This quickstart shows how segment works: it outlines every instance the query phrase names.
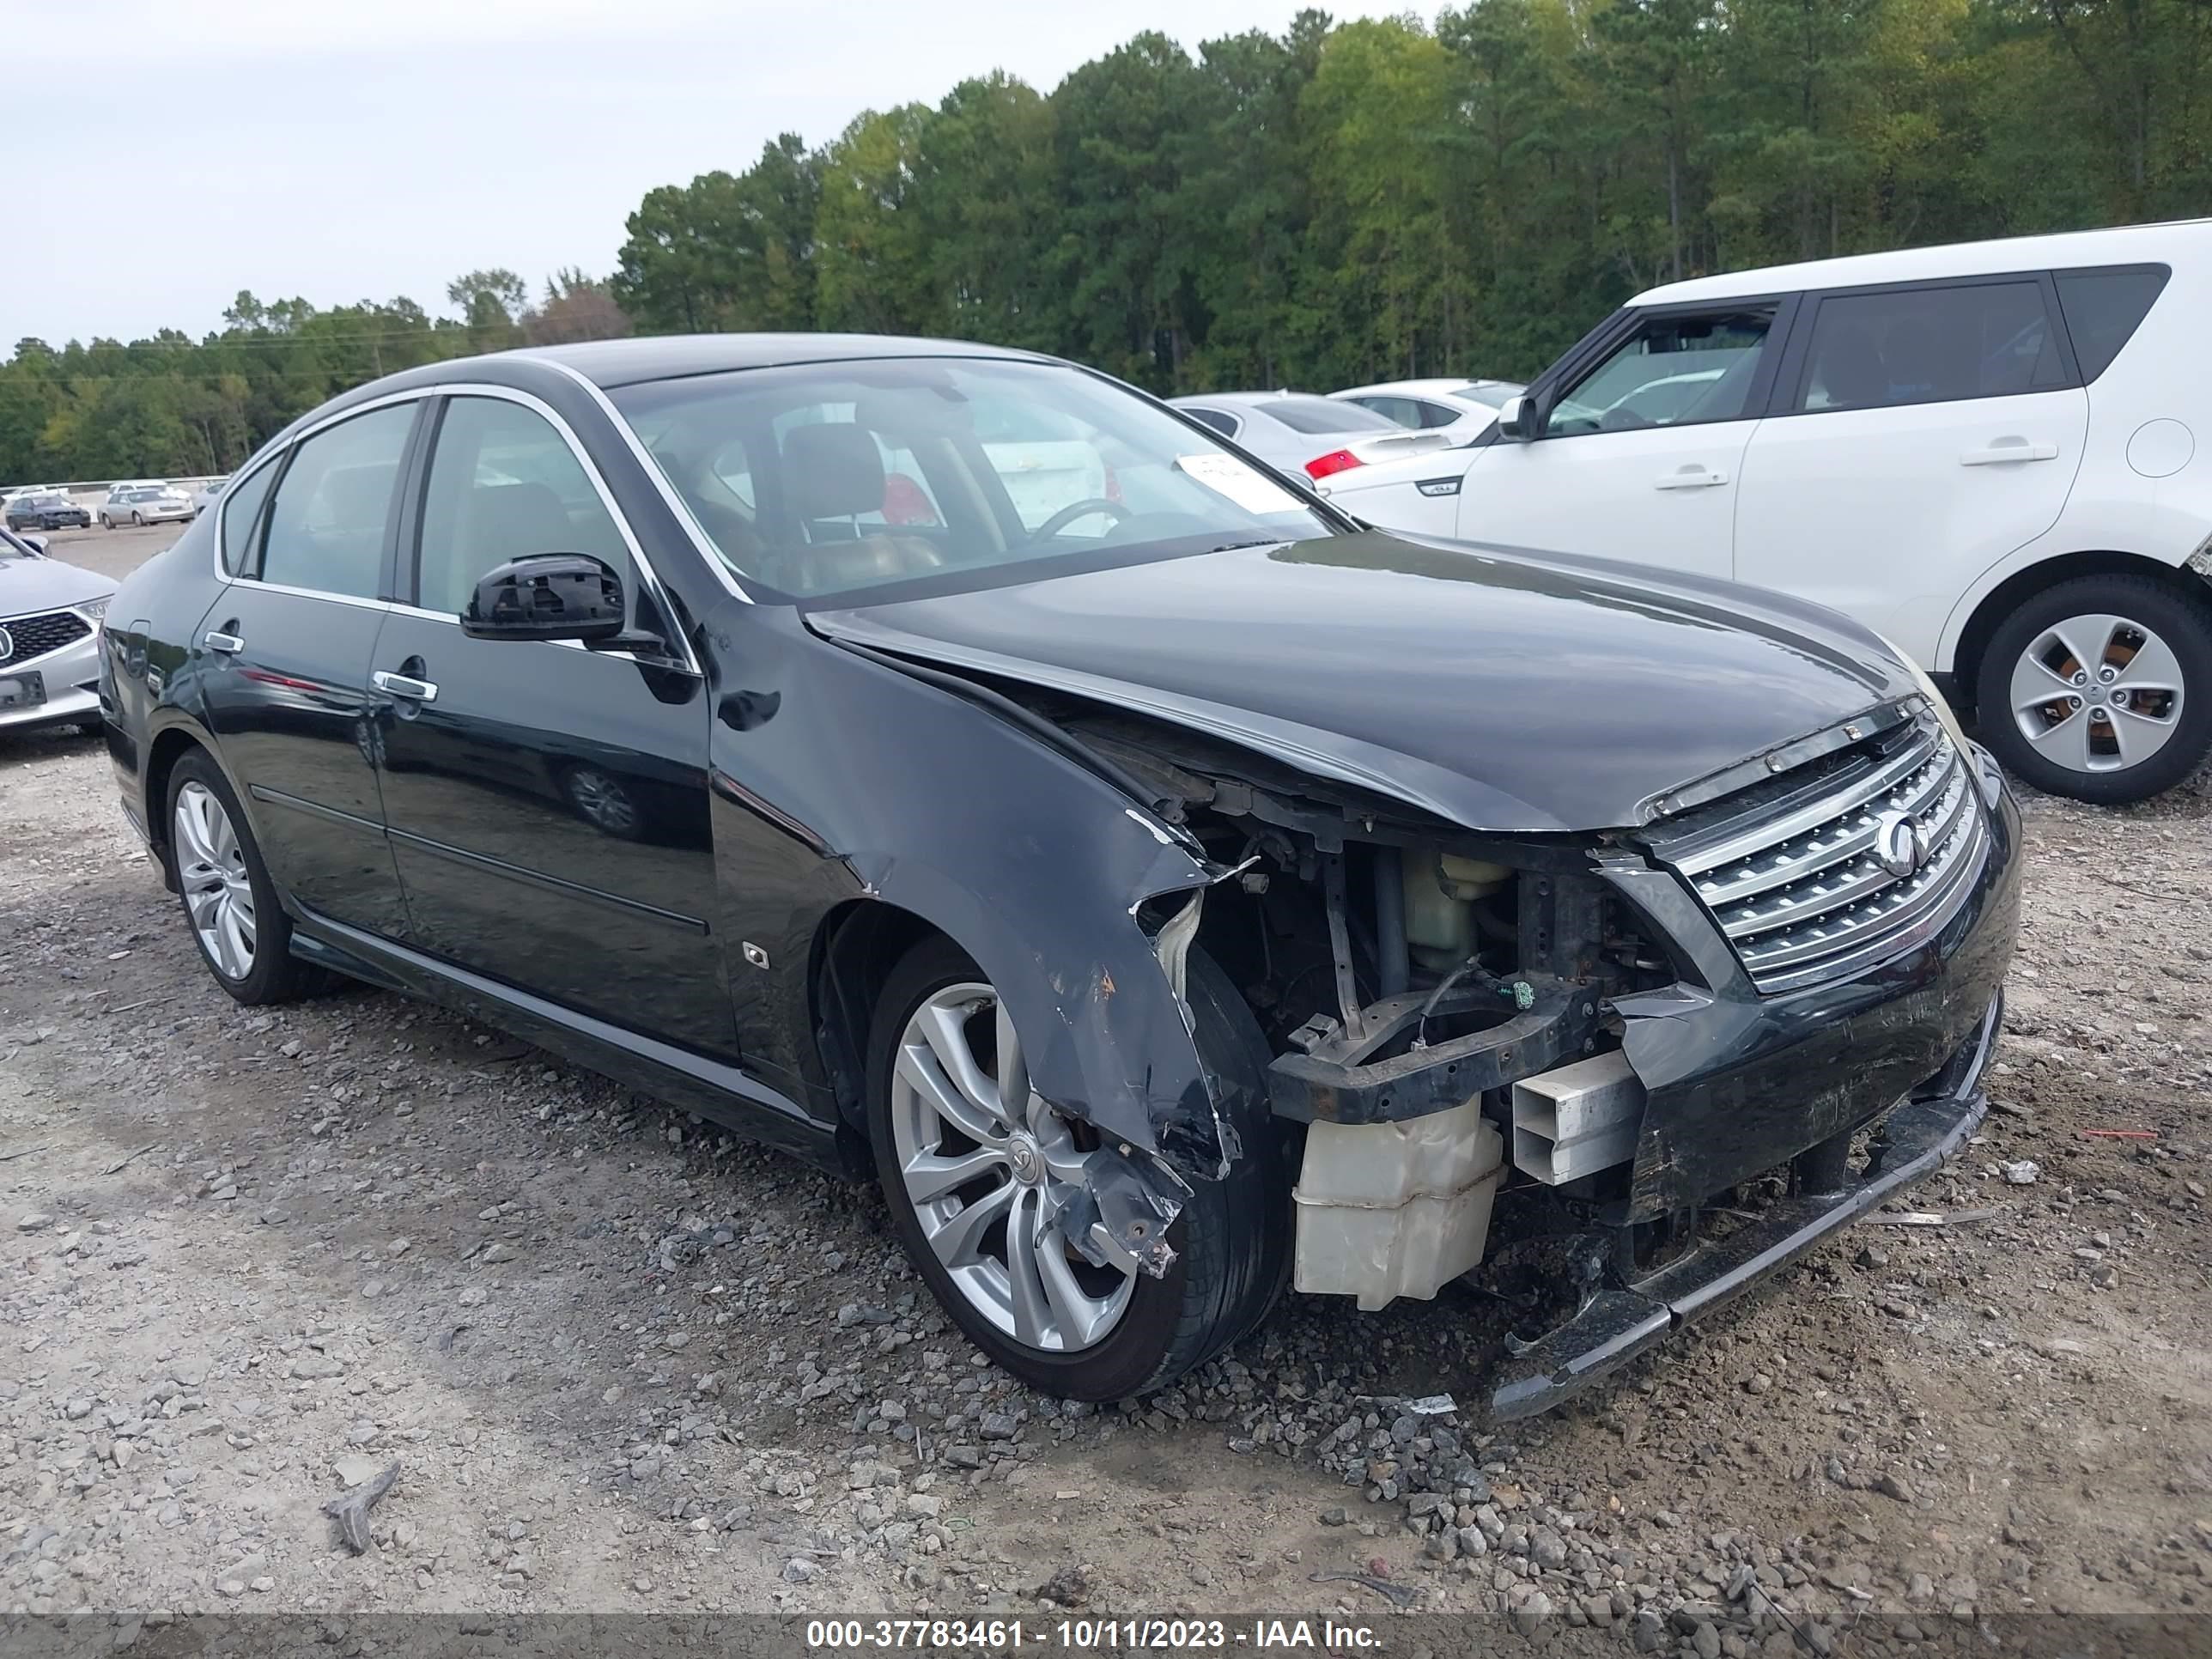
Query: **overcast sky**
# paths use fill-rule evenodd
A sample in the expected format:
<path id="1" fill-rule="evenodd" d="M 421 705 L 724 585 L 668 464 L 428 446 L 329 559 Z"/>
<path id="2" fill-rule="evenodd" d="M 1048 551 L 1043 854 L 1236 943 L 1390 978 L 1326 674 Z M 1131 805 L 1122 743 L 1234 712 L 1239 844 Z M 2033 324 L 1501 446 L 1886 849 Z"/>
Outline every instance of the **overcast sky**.
<path id="1" fill-rule="evenodd" d="M 404 295 L 441 313 L 447 281 L 470 268 L 509 266 L 537 289 L 556 267 L 610 271 L 629 213 L 649 187 L 749 164 L 767 139 L 787 129 L 823 143 L 864 108 L 939 99 L 960 79 L 1000 67 L 1048 91 L 1071 70 L 1146 28 L 1158 27 L 1186 45 L 1256 27 L 1279 32 L 1299 8 L 1297 0 L 1132 0 L 1099 8 L 1054 0 L 0 0 L 0 23 L 13 64 L 40 68 L 13 85 L 5 146 L 19 199 L 40 204 L 36 235 L 15 239 L 0 298 L 0 353 L 21 338 L 141 337 L 166 325 L 205 333 L 240 289 L 325 306 Z M 1338 18 L 1405 9 L 1355 0 L 1328 8 Z"/>

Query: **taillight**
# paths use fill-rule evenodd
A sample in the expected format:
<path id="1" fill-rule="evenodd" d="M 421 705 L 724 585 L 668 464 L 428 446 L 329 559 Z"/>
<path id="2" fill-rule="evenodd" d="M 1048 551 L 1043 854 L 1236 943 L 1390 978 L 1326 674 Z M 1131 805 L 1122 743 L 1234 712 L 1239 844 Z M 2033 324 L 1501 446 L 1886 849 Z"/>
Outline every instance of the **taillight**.
<path id="1" fill-rule="evenodd" d="M 1361 459 L 1347 449 L 1337 449 L 1305 462 L 1304 470 L 1313 478 L 1316 480 L 1364 465 Z"/>

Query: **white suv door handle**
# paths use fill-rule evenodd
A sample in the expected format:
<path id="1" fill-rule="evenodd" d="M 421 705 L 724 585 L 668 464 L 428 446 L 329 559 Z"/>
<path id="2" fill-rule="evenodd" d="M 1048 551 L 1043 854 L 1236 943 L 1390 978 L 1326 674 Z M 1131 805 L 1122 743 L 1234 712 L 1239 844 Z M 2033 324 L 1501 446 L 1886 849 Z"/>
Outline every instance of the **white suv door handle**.
<path id="1" fill-rule="evenodd" d="M 1723 485 L 1728 482 L 1728 475 L 1723 471 L 1708 469 L 1694 464 L 1680 469 L 1675 472 L 1662 476 L 1655 481 L 1655 487 L 1662 489 L 1698 489 Z"/>
<path id="2" fill-rule="evenodd" d="M 240 636 L 220 631 L 212 630 L 204 635 L 203 642 L 206 649 L 223 654 L 237 654 L 244 650 L 245 641 Z"/>
<path id="3" fill-rule="evenodd" d="M 439 689 L 434 683 L 386 671 L 374 671 L 371 677 L 373 684 L 379 689 L 395 697 L 425 703 L 435 702 Z"/>
<path id="4" fill-rule="evenodd" d="M 2051 460 L 2057 458 L 2059 447 L 2052 443 L 2031 442 L 2022 438 L 2012 437 L 1996 441 L 1985 448 L 1966 452 L 1959 458 L 1962 465 L 1984 465 Z"/>

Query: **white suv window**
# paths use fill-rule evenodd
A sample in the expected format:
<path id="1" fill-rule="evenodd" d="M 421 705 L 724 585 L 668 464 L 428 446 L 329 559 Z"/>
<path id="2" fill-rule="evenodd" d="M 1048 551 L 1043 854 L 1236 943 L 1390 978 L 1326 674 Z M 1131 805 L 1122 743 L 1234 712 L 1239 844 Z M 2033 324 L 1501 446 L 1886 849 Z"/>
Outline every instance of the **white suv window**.
<path id="1" fill-rule="evenodd" d="M 1762 354 L 1767 346 L 1771 315 L 1758 309 L 1702 315 L 1655 317 L 1642 323 L 1634 334 L 1563 394 L 1546 420 L 1546 438 L 1742 419 Z"/>
<path id="2" fill-rule="evenodd" d="M 1882 407 L 1999 397 L 2051 389 L 2069 384 L 2039 280 L 2026 279 L 1825 297 L 1820 301 L 1807 350 L 1807 370 L 1795 407 L 1804 410 Z"/>

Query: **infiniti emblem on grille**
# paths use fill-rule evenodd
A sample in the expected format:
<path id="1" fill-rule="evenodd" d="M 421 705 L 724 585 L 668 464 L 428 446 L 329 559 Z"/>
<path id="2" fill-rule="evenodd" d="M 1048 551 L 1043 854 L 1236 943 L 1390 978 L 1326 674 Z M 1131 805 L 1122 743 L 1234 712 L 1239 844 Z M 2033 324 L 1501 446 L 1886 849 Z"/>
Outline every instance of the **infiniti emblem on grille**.
<path id="1" fill-rule="evenodd" d="M 12 658 L 15 649 L 15 641 L 11 634 L 5 628 L 0 628 L 0 662 L 3 662 Z"/>
<path id="2" fill-rule="evenodd" d="M 1892 876 L 1900 878 L 1910 877 L 1927 863 L 1931 850 L 1926 828 L 1909 812 L 1895 811 L 1886 815 L 1880 823 L 1875 845 L 1875 854 L 1882 867 Z"/>

